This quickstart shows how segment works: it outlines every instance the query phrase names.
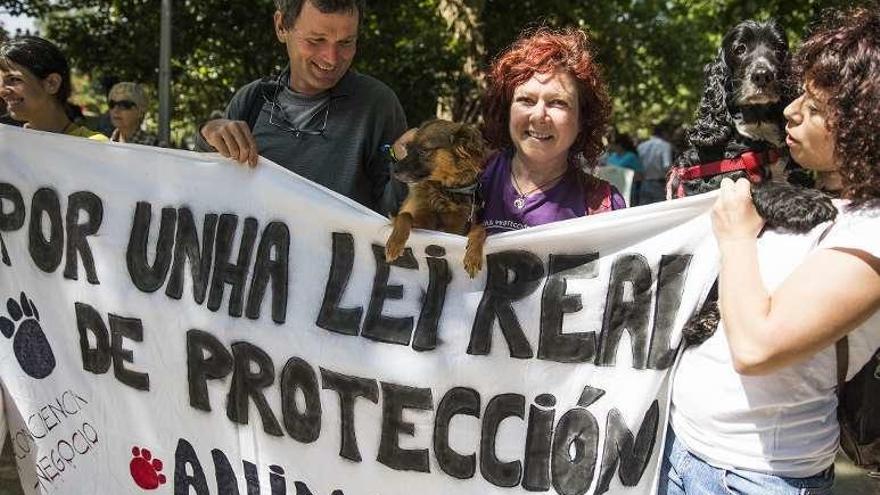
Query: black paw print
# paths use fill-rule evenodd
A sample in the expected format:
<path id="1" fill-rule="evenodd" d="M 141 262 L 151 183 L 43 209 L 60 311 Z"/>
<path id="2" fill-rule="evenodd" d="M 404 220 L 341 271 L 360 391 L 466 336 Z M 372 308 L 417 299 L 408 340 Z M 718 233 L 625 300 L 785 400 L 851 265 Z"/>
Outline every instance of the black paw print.
<path id="1" fill-rule="evenodd" d="M 42 379 L 52 373 L 56 364 L 55 358 L 50 345 L 39 323 L 39 312 L 31 300 L 22 291 L 19 302 L 9 297 L 6 305 L 9 318 L 0 316 L 0 333 L 7 338 L 12 338 L 14 334 L 13 345 L 14 353 L 23 371 L 28 375 L 37 379 Z"/>

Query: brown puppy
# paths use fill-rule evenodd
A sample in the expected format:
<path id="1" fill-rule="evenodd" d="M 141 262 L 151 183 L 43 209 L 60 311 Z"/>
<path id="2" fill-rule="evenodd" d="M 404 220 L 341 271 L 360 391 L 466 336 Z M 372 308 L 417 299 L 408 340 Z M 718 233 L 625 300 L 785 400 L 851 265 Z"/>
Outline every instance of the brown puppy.
<path id="1" fill-rule="evenodd" d="M 443 120 L 431 120 L 419 127 L 412 140 L 406 146 L 407 156 L 395 165 L 393 175 L 396 179 L 409 184 L 409 192 L 397 216 L 393 218 L 393 230 L 386 243 L 386 260 L 391 263 L 402 254 L 412 228 L 436 230 L 467 236 L 468 241 L 464 258 L 464 266 L 472 279 L 481 268 L 486 230 L 477 218 L 481 205 L 478 195 L 479 175 L 483 168 L 486 151 L 481 134 L 471 126 Z"/>

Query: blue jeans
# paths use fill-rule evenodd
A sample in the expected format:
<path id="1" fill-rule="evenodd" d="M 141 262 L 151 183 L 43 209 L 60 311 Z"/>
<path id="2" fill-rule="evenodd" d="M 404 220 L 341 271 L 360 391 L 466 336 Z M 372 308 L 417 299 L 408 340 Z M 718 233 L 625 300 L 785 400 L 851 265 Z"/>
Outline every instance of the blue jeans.
<path id="1" fill-rule="evenodd" d="M 820 474 L 806 478 L 790 478 L 743 470 L 730 470 L 713 467 L 689 452 L 669 427 L 660 475 L 658 495 L 831 495 L 834 478 L 833 466 Z"/>

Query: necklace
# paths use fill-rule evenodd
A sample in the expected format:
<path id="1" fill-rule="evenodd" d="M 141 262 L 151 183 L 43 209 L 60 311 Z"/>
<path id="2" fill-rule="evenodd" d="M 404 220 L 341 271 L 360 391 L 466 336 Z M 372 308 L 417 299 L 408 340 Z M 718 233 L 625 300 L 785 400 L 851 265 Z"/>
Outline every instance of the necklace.
<path id="1" fill-rule="evenodd" d="M 55 133 L 66 134 L 69 129 L 74 126 L 73 120 L 68 122 L 61 130 L 57 131 L 51 131 L 41 127 L 41 128 L 37 130 L 43 130 L 47 132 L 51 132 Z M 36 129 L 30 122 L 26 122 L 22 127 L 29 129 Z"/>
<path id="2" fill-rule="evenodd" d="M 548 180 L 543 182 L 527 191 L 522 191 L 516 179 L 515 174 L 511 168 L 511 177 L 513 180 L 513 184 L 518 196 L 513 202 L 514 207 L 521 210 L 525 205 L 527 196 L 536 191 L 562 178 L 568 171 L 568 170 Z"/>

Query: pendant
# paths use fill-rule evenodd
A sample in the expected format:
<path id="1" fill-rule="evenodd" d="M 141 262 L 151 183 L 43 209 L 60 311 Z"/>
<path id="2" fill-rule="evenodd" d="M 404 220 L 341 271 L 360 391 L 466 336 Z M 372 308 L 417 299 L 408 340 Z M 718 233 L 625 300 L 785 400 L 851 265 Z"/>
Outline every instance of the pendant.
<path id="1" fill-rule="evenodd" d="M 522 209 L 525 205 L 525 198 L 523 197 L 518 197 L 518 198 L 514 200 L 513 205 L 518 209 Z"/>

